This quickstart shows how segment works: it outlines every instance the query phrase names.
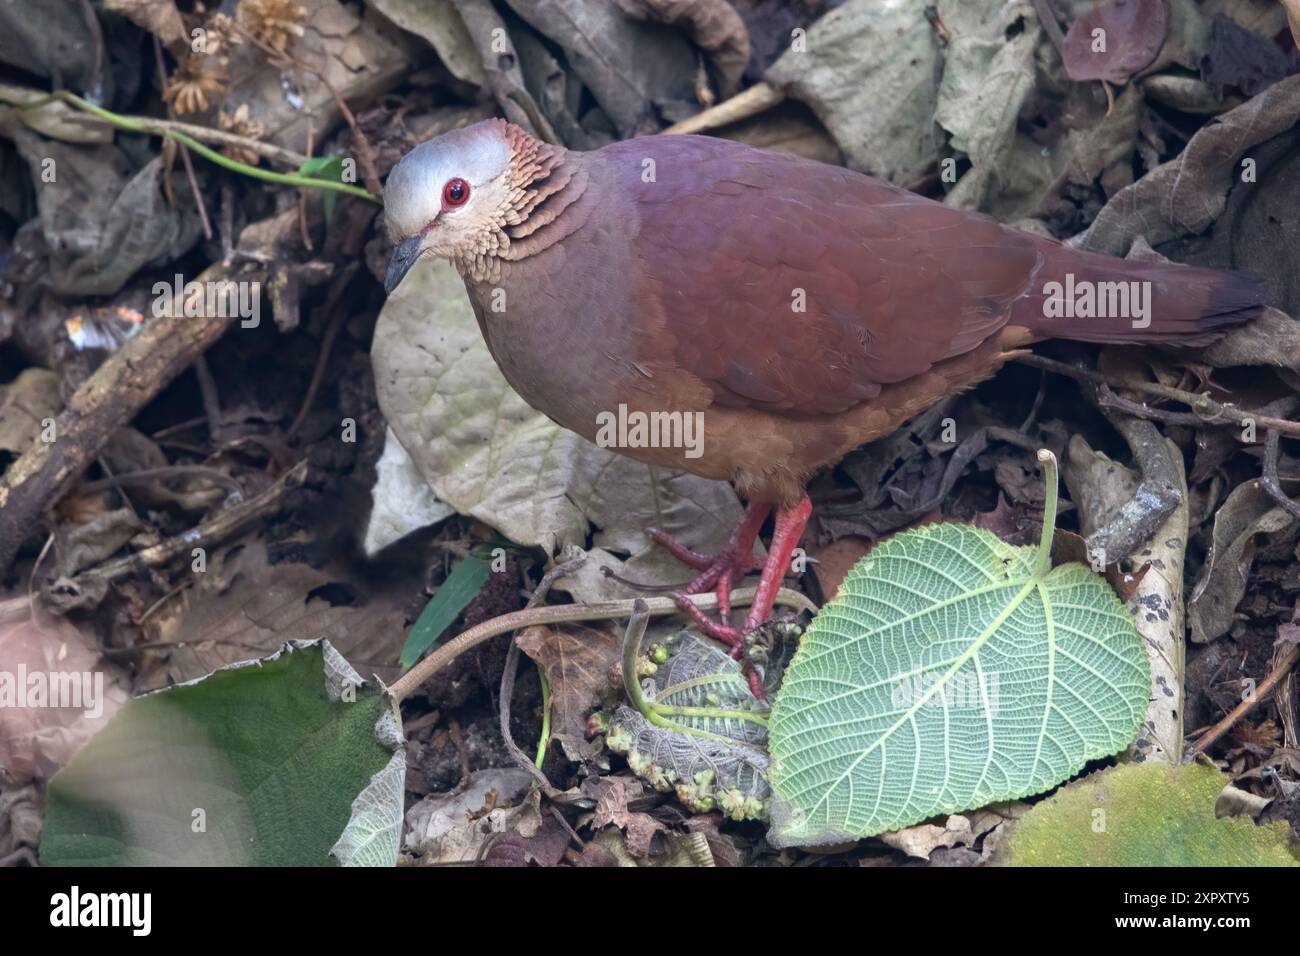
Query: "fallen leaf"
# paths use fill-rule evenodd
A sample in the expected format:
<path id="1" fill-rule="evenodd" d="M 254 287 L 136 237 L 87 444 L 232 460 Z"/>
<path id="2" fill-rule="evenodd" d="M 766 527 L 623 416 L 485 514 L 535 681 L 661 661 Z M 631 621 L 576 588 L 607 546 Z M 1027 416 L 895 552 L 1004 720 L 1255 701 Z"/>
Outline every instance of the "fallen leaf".
<path id="1" fill-rule="evenodd" d="M 359 585 L 301 563 L 268 564 L 264 544 L 258 542 L 210 555 L 207 571 L 194 575 L 195 585 L 149 619 L 149 641 L 176 644 L 158 665 L 143 672 L 142 681 L 151 689 L 200 677 L 220 667 L 273 651 L 288 641 L 327 638 L 368 680 L 373 675 L 390 682 L 399 674 L 398 656 L 406 632 L 407 614 L 402 595 L 380 591 L 372 594 Z"/>
<path id="2" fill-rule="evenodd" d="M 1204 643 L 1224 635 L 1231 626 L 1235 610 L 1244 595 L 1259 535 L 1280 532 L 1295 522 L 1256 481 L 1252 480 L 1237 486 L 1216 513 L 1211 538 L 1210 549 L 1200 576 L 1192 590 L 1186 607 L 1191 640 Z"/>
<path id="3" fill-rule="evenodd" d="M 1072 79 L 1081 82 L 1100 80 L 1122 85 L 1154 61 L 1164 42 L 1167 24 L 1164 0 L 1111 0 L 1085 14 L 1073 23 L 1067 33 L 1061 54 L 1067 71 Z"/>
<path id="4" fill-rule="evenodd" d="M 23 370 L 13 381 L 0 387 L 0 452 L 7 452 L 15 458 L 27 452 L 35 442 L 45 427 L 45 420 L 55 418 L 63 407 L 58 374 L 46 369 L 34 367 Z M 5 456 L 0 455 L 0 463 L 7 463 Z"/>
<path id="5" fill-rule="evenodd" d="M 1017 823 L 998 862 L 1014 866 L 1300 866 L 1288 846 L 1290 829 L 1284 822 L 1262 827 L 1239 817 L 1216 819 L 1214 807 L 1228 779 L 1212 766 L 1199 763 L 1176 766 L 1159 763 L 1129 764 L 1092 774 L 1066 786 L 1032 808 Z"/>
<path id="6" fill-rule="evenodd" d="M 597 628 L 571 624 L 561 627 L 530 627 L 515 639 L 520 649 L 544 669 L 551 689 L 551 736 L 560 743 L 569 759 L 580 760 L 593 757 L 600 747 L 586 739 L 587 717 L 611 688 L 610 679 L 611 669 L 620 659 L 622 638 L 612 626 Z"/>
<path id="7" fill-rule="evenodd" d="M 1271 86 L 1256 97 L 1199 128 L 1180 154 L 1113 196 L 1088 229 L 1070 241 L 1070 245 L 1123 257 L 1139 235 L 1154 247 L 1176 237 L 1198 234 L 1208 229 L 1223 212 L 1230 190 L 1240 183 L 1240 159 L 1263 142 L 1293 127 L 1300 117 L 1300 76 L 1292 76 Z"/>
<path id="8" fill-rule="evenodd" d="M 486 76 L 482 61 L 472 37 L 453 0 L 369 0 L 368 5 L 402 29 L 420 36 L 432 46 L 449 72 L 459 80 L 479 86 L 484 84 Z"/>
<path id="9" fill-rule="evenodd" d="M 939 160 L 937 137 L 933 135 L 937 93 L 936 75 L 940 64 L 938 47 L 922 3 L 881 4 L 875 0 L 848 0 L 807 27 L 800 25 L 802 45 L 787 35 L 787 51 L 767 69 L 766 80 L 811 107 L 838 144 L 850 168 L 871 173 L 902 186 L 920 180 Z"/>
<path id="10" fill-rule="evenodd" d="M 615 4 L 624 14 L 639 20 L 683 27 L 696 45 L 707 52 L 718 77 L 722 97 L 730 97 L 735 91 L 749 60 L 750 50 L 749 36 L 743 20 L 727 0 L 615 0 Z"/>
<path id="11" fill-rule="evenodd" d="M 667 113 L 674 121 L 697 111 L 693 80 L 697 55 L 688 39 L 680 32 L 633 20 L 608 0 L 556 0 L 543 4 L 518 0 L 506 1 L 522 20 L 561 49 L 570 68 L 578 76 L 622 137 L 659 131 L 659 113 Z"/>
<path id="12" fill-rule="evenodd" d="M 425 865 L 469 862 L 477 859 L 483 845 L 493 833 L 504 833 L 513 826 L 520 826 L 531 836 L 541 821 L 535 806 L 524 800 L 534 779 L 525 770 L 511 768 L 491 768 L 475 771 L 454 791 L 426 796 L 408 810 L 405 819 L 404 849 Z"/>
<path id="13" fill-rule="evenodd" d="M 119 670 L 102 659 L 94 639 L 63 619 L 55 619 L 41 625 L 32 620 L 0 625 L 0 766 L 7 780 L 19 785 L 34 780 L 45 780 L 69 761 L 74 754 L 103 728 L 128 698 Z"/>
<path id="14" fill-rule="evenodd" d="M 143 29 L 155 34 L 164 45 L 170 47 L 177 44 L 188 46 L 189 37 L 184 24 L 173 0 L 105 0 L 104 5 L 105 10 L 121 14 Z"/>
<path id="15" fill-rule="evenodd" d="M 434 525 L 455 513 L 450 506 L 438 500 L 391 429 L 386 429 L 384 450 L 376 466 L 376 479 L 371 495 L 373 505 L 366 529 L 364 548 L 367 555 L 371 555 L 416 530 Z"/>

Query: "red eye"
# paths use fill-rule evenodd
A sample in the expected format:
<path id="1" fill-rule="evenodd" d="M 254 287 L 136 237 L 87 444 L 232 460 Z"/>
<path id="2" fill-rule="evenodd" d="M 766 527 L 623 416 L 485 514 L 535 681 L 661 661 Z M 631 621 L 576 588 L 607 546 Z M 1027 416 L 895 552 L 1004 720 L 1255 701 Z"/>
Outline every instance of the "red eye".
<path id="1" fill-rule="evenodd" d="M 445 184 L 442 197 L 445 208 L 454 208 L 462 206 L 468 201 L 470 194 L 470 185 L 462 178 L 453 178 Z"/>

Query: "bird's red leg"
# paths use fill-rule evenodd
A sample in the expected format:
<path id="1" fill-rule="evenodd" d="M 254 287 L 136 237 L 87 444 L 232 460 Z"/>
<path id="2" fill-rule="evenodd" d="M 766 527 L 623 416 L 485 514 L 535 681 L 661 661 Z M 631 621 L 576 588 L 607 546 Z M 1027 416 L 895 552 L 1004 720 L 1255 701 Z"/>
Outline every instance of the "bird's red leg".
<path id="1" fill-rule="evenodd" d="M 811 501 L 806 496 L 792 509 L 778 509 L 775 529 L 756 595 L 743 631 L 729 625 L 730 587 L 735 576 L 744 574 L 757 567 L 752 555 L 754 541 L 772 506 L 768 503 L 754 502 L 748 506 L 745 518 L 732 537 L 726 550 L 713 559 L 686 548 L 661 531 L 652 528 L 649 534 L 679 560 L 702 572 L 685 588 L 685 594 L 701 593 L 715 587 L 718 598 L 721 623 L 711 620 L 681 593 L 672 594 L 679 606 L 703 634 L 730 645 L 732 657 L 738 660 L 744 655 L 744 635 L 761 625 L 770 615 L 794 550 L 798 544 L 811 512 Z M 762 682 L 756 670 L 748 666 L 747 677 L 753 695 L 761 700 L 764 696 Z"/>
<path id="2" fill-rule="evenodd" d="M 777 510 L 775 528 L 755 598 L 747 617 L 745 631 L 751 631 L 763 623 L 771 614 L 777 593 L 781 587 L 792 557 L 805 528 L 811 512 L 811 500 L 805 495 L 799 503 L 790 509 L 781 508 Z"/>
<path id="3" fill-rule="evenodd" d="M 648 535 L 684 564 L 702 572 L 682 589 L 684 594 L 696 594 L 714 590 L 718 595 L 720 618 L 725 629 L 734 632 L 729 626 L 730 604 L 730 589 L 734 580 L 761 566 L 753 557 L 753 549 L 759 530 L 773 506 L 768 502 L 751 502 L 747 507 L 745 517 L 733 533 L 725 550 L 715 557 L 703 555 L 685 547 L 664 532 L 657 529 L 649 529 Z M 733 640 L 714 633 L 709 635 L 732 644 Z"/>

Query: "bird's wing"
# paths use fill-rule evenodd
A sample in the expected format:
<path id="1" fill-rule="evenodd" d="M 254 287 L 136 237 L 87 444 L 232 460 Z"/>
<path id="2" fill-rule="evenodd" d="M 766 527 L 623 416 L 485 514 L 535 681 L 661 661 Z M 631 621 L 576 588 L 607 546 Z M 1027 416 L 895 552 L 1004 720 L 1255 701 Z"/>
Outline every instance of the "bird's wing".
<path id="1" fill-rule="evenodd" d="M 666 333 L 675 365 L 707 385 L 718 404 L 804 413 L 834 413 L 875 397 L 882 385 L 900 382 L 979 345 L 1006 324 L 1012 305 L 1032 283 L 1040 258 L 1032 239 L 983 216 L 958 211 L 845 169 L 703 137 L 658 137 L 626 141 L 604 151 L 633 203 L 636 296 L 643 316 Z M 665 335 L 656 336 L 662 361 Z"/>

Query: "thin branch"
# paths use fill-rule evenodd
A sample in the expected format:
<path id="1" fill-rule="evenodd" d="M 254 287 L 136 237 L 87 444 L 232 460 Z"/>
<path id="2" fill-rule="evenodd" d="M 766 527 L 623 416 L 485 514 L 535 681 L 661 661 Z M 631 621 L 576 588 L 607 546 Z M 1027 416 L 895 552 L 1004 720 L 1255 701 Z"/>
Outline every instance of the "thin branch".
<path id="1" fill-rule="evenodd" d="M 715 106 L 665 128 L 661 134 L 669 135 L 698 133 L 714 129 L 747 119 L 781 103 L 786 99 L 785 93 L 765 82 L 760 82 Z"/>
<path id="2" fill-rule="evenodd" d="M 1097 385 L 1140 392 L 1179 402 L 1193 409 L 1201 426 L 1231 426 L 1271 428 L 1291 437 L 1300 438 L 1300 423 L 1258 414 L 1216 401 L 1208 395 L 1198 394 L 1157 383 L 1115 378 L 1094 370 L 1078 367 L 1029 352 L 1018 352 L 1010 357 L 1018 362 Z"/>
<path id="3" fill-rule="evenodd" d="M 529 608 L 497 617 L 464 631 L 431 653 L 387 689 L 398 704 L 463 653 L 500 634 L 533 625 L 583 621 L 614 620 L 630 616 L 637 598 L 590 605 L 578 604 Z M 782 588 L 777 595 L 775 603 L 816 613 L 817 607 L 802 593 Z M 649 614 L 660 616 L 678 613 L 677 603 L 670 596 L 645 599 Z M 712 610 L 718 605 L 715 593 L 688 596 L 689 600 L 702 610 Z M 738 607 L 752 603 L 757 589 L 750 587 L 732 593 L 732 604 Z"/>
<path id="4" fill-rule="evenodd" d="M 1254 693 L 1249 695 L 1221 720 L 1207 731 L 1192 744 L 1193 749 L 1204 752 L 1221 738 L 1241 719 L 1256 706 L 1270 697 L 1276 688 L 1291 671 L 1300 657 L 1300 645 L 1288 643 L 1281 646 L 1276 653 L 1275 664 L 1271 672 L 1257 687 Z"/>
<path id="5" fill-rule="evenodd" d="M 1296 520 L 1300 522 L 1300 505 L 1282 490 L 1278 472 L 1278 464 L 1280 437 L 1277 430 L 1269 429 L 1266 434 L 1265 449 L 1260 485 L 1282 508 Z"/>
<path id="6" fill-rule="evenodd" d="M 225 473 L 211 467 L 196 465 L 170 465 L 116 474 L 105 478 L 83 483 L 79 489 L 84 493 L 91 493 L 111 488 L 152 483 L 160 479 L 183 477 L 199 478 L 227 488 L 233 493 L 242 497 L 243 491 L 237 480 Z"/>
<path id="7" fill-rule="evenodd" d="M 554 788 L 536 761 L 530 760 L 514 741 L 510 728 L 512 700 L 517 676 L 520 651 L 518 644 L 512 639 L 508 648 L 500 686 L 500 702 L 499 719 L 501 735 L 508 751 L 517 765 L 531 774 L 537 781 L 547 798 L 556 799 L 561 796 L 561 792 Z M 571 574 L 582 566 L 587 560 L 586 554 L 557 565 L 545 574 L 528 600 L 525 611 L 539 606 L 556 580 Z"/>
<path id="8" fill-rule="evenodd" d="M 181 146 L 180 153 L 199 216 L 205 239 L 209 241 L 213 238 L 212 226 L 207 212 L 205 200 L 199 187 L 191 159 L 188 150 Z M 151 34 L 160 91 L 165 90 L 167 83 L 167 77 L 161 42 L 156 34 Z M 174 119 L 174 109 L 169 101 L 167 108 L 169 118 Z M 169 179 L 168 192 L 170 198 L 170 179 Z"/>
<path id="9" fill-rule="evenodd" d="M 163 136 L 179 133 L 201 141 L 223 146 L 231 146 L 254 152 L 273 162 L 297 169 L 308 159 L 305 155 L 268 142 L 210 127 L 176 120 L 117 113 L 116 117 L 130 124 L 132 132 L 145 132 Z M 18 109 L 36 109 L 62 99 L 59 95 L 30 90 L 31 97 L 20 102 L 14 97 L 6 97 L 6 101 Z M 84 113 L 80 118 L 88 122 L 114 126 L 118 124 L 102 116 Z"/>

